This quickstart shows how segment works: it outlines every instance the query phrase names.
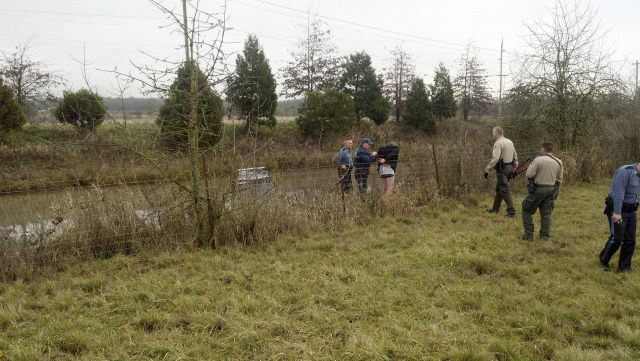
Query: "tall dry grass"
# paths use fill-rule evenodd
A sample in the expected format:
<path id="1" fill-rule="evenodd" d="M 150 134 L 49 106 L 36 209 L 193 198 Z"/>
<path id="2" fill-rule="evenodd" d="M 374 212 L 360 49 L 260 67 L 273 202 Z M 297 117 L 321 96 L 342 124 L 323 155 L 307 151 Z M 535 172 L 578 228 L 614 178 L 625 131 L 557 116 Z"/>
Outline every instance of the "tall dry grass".
<path id="1" fill-rule="evenodd" d="M 34 276 L 64 269 L 69 263 L 80 260 L 109 258 L 117 254 L 133 254 L 145 249 L 164 250 L 188 247 L 188 237 L 193 229 L 189 211 L 185 212 L 185 201 L 169 186 L 146 188 L 122 186 L 107 193 L 101 188 L 63 193 L 50 209 L 39 209 L 34 205 L 34 212 L 39 212 L 45 215 L 40 221 L 34 221 L 12 227 L 3 227 L 0 233 L 0 277 L 7 279 L 28 278 Z M 71 197 L 71 192 L 84 192 L 84 197 Z M 21 206 L 30 207 L 27 201 Z"/>

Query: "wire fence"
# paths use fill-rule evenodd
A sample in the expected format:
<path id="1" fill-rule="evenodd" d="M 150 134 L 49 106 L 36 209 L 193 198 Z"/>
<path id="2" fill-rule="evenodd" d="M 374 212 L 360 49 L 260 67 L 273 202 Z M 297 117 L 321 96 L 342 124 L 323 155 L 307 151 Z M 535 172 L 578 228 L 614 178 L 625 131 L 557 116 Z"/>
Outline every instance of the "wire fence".
<path id="1" fill-rule="evenodd" d="M 127 182 L 114 179 L 84 185 L 62 186 L 56 181 L 35 192 L 29 189 L 0 192 L 0 277 L 21 277 L 52 264 L 60 265 L 76 260 L 109 257 L 119 253 L 130 254 L 145 249 L 182 249 L 190 246 L 195 235 L 190 196 L 166 179 Z M 247 184 L 239 184 L 236 174 L 208 179 L 209 191 L 217 206 L 216 236 L 233 242 L 250 243 L 307 227 L 325 228 L 347 221 L 356 221 L 364 201 L 371 212 L 381 214 L 407 211 L 439 199 L 492 191 L 495 186 L 495 179 L 484 179 L 483 174 L 489 158 L 484 153 L 472 148 L 441 148 L 433 146 L 425 148 L 421 156 L 404 158 L 400 155 L 396 177 L 396 191 L 390 199 L 384 197 L 378 189 L 379 177 L 374 166 L 369 177 L 369 187 L 364 197 L 358 196 L 358 184 L 353 178 L 353 194 L 343 198 L 340 185 L 341 178 L 336 166 L 319 165 L 311 167 L 271 170 L 267 179 Z M 525 184 L 524 177 L 512 181 L 514 191 L 519 193 Z M 535 157 L 535 152 L 520 152 L 520 161 Z M 387 204 L 395 204 L 396 208 L 390 208 Z"/>

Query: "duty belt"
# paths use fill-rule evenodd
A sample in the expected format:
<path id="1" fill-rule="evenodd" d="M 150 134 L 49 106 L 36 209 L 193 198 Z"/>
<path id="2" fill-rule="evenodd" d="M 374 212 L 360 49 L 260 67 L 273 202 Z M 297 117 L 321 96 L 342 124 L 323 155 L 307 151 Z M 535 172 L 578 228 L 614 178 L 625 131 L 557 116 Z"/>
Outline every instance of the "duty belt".
<path id="1" fill-rule="evenodd" d="M 628 213 L 632 213 L 637 211 L 639 207 L 639 203 L 626 203 L 626 202 L 622 204 L 622 211 Z"/>

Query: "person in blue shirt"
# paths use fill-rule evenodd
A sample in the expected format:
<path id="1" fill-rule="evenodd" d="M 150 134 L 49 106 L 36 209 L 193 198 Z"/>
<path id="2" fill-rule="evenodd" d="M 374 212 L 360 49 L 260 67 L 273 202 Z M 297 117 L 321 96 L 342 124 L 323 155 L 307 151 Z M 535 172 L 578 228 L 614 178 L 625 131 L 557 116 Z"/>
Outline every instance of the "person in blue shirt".
<path id="1" fill-rule="evenodd" d="M 609 262 L 615 253 L 620 249 L 620 253 L 618 267 L 618 271 L 622 272 L 631 270 L 631 263 L 636 244 L 636 232 L 638 201 L 638 197 L 640 189 L 640 163 L 620 167 L 615 173 L 613 178 L 613 182 L 606 200 L 606 207 L 604 212 L 606 215 L 609 223 L 610 235 L 599 257 L 601 264 L 607 269 L 609 269 Z"/>
<path id="2" fill-rule="evenodd" d="M 341 185 L 343 193 L 350 193 L 352 188 L 352 180 L 353 158 L 351 151 L 353 147 L 353 140 L 349 139 L 344 141 L 343 146 L 338 153 L 338 173 L 340 180 Z"/>
<path id="3" fill-rule="evenodd" d="M 368 190 L 368 179 L 370 172 L 370 168 L 378 152 L 370 152 L 370 148 L 374 145 L 373 141 L 369 138 L 363 138 L 356 152 L 355 161 L 355 176 L 358 186 L 360 196 L 364 197 Z"/>

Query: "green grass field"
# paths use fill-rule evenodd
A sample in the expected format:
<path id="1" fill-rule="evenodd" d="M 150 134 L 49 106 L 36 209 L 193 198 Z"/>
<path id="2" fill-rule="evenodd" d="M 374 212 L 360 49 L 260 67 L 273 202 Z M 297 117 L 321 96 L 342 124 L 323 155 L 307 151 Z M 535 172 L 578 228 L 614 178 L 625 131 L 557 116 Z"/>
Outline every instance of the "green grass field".
<path id="1" fill-rule="evenodd" d="M 422 210 L 419 216 L 371 220 L 370 226 L 339 229 L 303 238 L 285 237 L 269 245 L 172 254 L 127 256 L 76 265 L 63 273 L 28 283 L 0 284 L 0 359 L 15 360 L 325 360 L 639 360 L 640 356 L 640 273 L 619 274 L 602 270 L 595 259 L 607 234 L 601 208 L 606 185 L 568 185 L 558 202 L 552 241 L 519 242 L 520 221 L 483 213 L 489 198 L 462 204 L 448 202 Z"/>

